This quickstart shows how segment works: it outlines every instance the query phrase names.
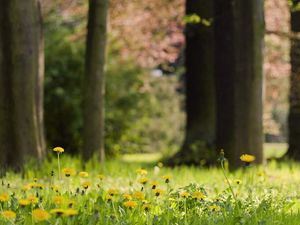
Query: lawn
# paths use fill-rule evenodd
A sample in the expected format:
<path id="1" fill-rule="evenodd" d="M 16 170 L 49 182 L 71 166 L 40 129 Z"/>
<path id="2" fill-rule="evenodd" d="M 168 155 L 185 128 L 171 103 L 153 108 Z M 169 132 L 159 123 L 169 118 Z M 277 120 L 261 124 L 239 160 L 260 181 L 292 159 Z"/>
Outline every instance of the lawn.
<path id="1" fill-rule="evenodd" d="M 61 173 L 59 178 L 57 161 L 55 157 L 45 162 L 40 166 L 30 162 L 23 174 L 8 173 L 2 180 L 0 198 L 1 208 L 0 224 L 53 224 L 57 225 L 64 224 L 131 224 L 252 224 L 300 224 L 300 196 L 300 165 L 293 163 L 278 163 L 272 159 L 267 165 L 257 167 L 250 165 L 232 173 L 220 168 L 208 168 L 184 167 L 168 168 L 157 162 L 159 155 L 129 155 L 101 164 L 91 161 L 83 166 L 80 160 L 61 154 L 60 161 Z M 268 145 L 269 154 L 275 146 Z"/>

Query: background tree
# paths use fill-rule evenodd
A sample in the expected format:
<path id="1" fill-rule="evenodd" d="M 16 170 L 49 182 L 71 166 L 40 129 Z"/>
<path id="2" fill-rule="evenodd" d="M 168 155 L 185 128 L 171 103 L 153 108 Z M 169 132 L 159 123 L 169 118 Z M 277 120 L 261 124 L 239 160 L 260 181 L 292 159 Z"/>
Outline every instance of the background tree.
<path id="1" fill-rule="evenodd" d="M 30 157 L 42 158 L 44 154 L 43 111 L 42 112 L 43 102 L 43 87 L 42 83 L 43 79 L 43 55 L 41 22 L 39 2 L 35 0 L 25 1 L 11 0 L 13 1 L 0 1 L 1 16 L 0 21 L 0 123 L 0 143 L 1 161 L 2 165 L 6 165 L 18 169 L 22 166 L 26 158 Z"/>
<path id="2" fill-rule="evenodd" d="M 217 100 L 217 129 L 216 142 L 218 150 L 223 148 L 231 166 L 236 168 L 240 163 L 239 157 L 243 153 L 249 153 L 256 156 L 256 162 L 259 163 L 263 161 L 262 150 L 263 136 L 262 127 L 262 55 L 264 28 L 264 6 L 263 1 L 258 0 L 252 1 L 248 1 L 238 0 L 233 2 L 229 0 L 215 0 L 215 36 L 216 40 L 215 49 Z"/>
<path id="3" fill-rule="evenodd" d="M 89 0 L 88 25 L 88 30 L 86 44 L 85 73 L 84 83 L 83 112 L 83 152 L 82 152 L 84 159 L 88 159 L 96 152 L 100 154 L 100 159 L 104 161 L 104 93 L 105 89 L 104 72 L 105 58 L 106 36 L 107 17 L 108 5 L 108 0 Z"/>
<path id="4" fill-rule="evenodd" d="M 296 160 L 300 160 L 300 100 L 300 40 L 295 38 L 296 39 L 291 39 L 290 56 L 291 69 L 290 86 L 290 96 L 289 100 L 290 104 L 289 111 L 288 123 L 289 129 L 289 143 L 288 156 Z M 300 4 L 300 0 L 293 0 L 293 5 L 291 8 L 291 32 L 300 32 L 300 10 L 295 10 L 296 4 Z"/>
<path id="5" fill-rule="evenodd" d="M 185 37 L 186 41 L 185 52 L 185 88 L 186 96 L 185 100 L 186 116 L 186 126 L 185 139 L 182 148 L 174 157 L 171 161 L 176 164 L 180 163 L 191 164 L 198 164 L 203 160 L 209 163 L 213 160 L 213 152 L 211 151 L 214 147 L 215 133 L 215 91 L 214 80 L 213 37 L 213 27 L 210 23 L 213 16 L 213 1 L 200 0 L 196 1 L 192 0 L 186 0 L 186 22 Z"/>

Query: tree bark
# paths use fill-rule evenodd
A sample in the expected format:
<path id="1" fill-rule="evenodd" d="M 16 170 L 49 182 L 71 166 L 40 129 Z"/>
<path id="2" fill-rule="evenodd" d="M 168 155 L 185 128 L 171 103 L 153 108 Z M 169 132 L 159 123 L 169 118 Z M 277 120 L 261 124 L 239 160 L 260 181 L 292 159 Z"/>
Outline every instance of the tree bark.
<path id="1" fill-rule="evenodd" d="M 263 147 L 262 119 L 262 63 L 263 59 L 262 54 L 264 30 L 263 0 L 257 0 L 248 1 L 240 0 L 215 0 L 215 36 L 216 40 L 215 49 L 216 68 L 215 68 L 217 95 L 217 130 L 216 141 L 217 149 L 224 149 L 226 155 L 232 169 L 242 164 L 239 158 L 241 154 L 246 153 L 255 155 L 257 164 L 263 161 L 262 145 Z"/>
<path id="2" fill-rule="evenodd" d="M 209 164 L 215 160 L 214 153 L 215 129 L 215 97 L 214 74 L 213 48 L 214 48 L 213 28 L 212 24 L 208 25 L 203 24 L 203 20 L 211 21 L 213 14 L 213 1 L 201 0 L 186 0 L 186 15 L 190 16 L 194 14 L 200 17 L 200 21 L 196 23 L 187 23 L 185 31 L 186 46 L 185 49 L 185 83 L 186 97 L 185 101 L 186 115 L 186 125 L 185 140 L 181 149 L 174 157 L 170 159 L 170 163 L 179 164 Z"/>
<path id="3" fill-rule="evenodd" d="M 289 134 L 289 143 L 288 156 L 291 158 L 299 161 L 300 159 L 300 100 L 300 39 L 292 39 L 291 41 L 290 58 L 291 66 L 290 89 L 290 93 L 289 102 L 290 104 L 288 120 Z M 300 32 L 300 11 L 291 11 L 291 31 L 297 33 L 295 32 Z M 299 0 L 294 0 L 293 3 L 295 5 L 299 3 Z"/>
<path id="4" fill-rule="evenodd" d="M 10 0 L 12 1 L 1 1 L 2 18 L 0 23 L 1 27 L 1 56 L 2 60 L 0 74 L 1 95 L 0 100 L 0 150 L 2 157 L 2 164 L 17 169 L 21 168 L 26 159 L 30 157 L 41 159 L 44 154 L 44 148 L 41 143 L 41 137 L 40 130 L 42 125 L 39 121 L 37 113 L 37 107 L 42 107 L 42 104 L 38 106 L 36 97 L 37 85 L 36 80 L 44 74 L 39 75 L 39 34 L 38 5 L 36 0 L 26 1 Z M 44 70 L 41 67 L 40 71 Z M 43 117 L 40 117 L 41 122 Z"/>
<path id="5" fill-rule="evenodd" d="M 105 56 L 106 38 L 107 20 L 108 0 L 89 0 L 88 27 L 88 31 L 86 45 L 85 74 L 84 84 L 83 117 L 84 124 L 83 127 L 83 150 L 82 154 L 84 159 L 90 159 L 94 153 L 99 154 L 100 160 L 104 160 L 104 99 L 105 85 L 104 74 Z"/>

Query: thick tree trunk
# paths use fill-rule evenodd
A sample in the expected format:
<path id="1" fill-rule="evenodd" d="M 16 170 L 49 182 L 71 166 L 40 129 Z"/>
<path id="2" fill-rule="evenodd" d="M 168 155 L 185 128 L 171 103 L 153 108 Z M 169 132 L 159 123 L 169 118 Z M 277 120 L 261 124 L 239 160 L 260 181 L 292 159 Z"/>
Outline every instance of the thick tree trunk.
<path id="1" fill-rule="evenodd" d="M 36 96 L 37 86 L 37 80 L 39 76 L 39 31 L 38 8 L 37 1 L 24 1 L 12 0 L 10 1 L 1 1 L 4 7 L 1 7 L 2 12 L 1 27 L 2 35 L 1 39 L 2 49 L 2 57 L 4 64 L 1 68 L 0 75 L 1 94 L 0 101 L 0 139 L 1 143 L 0 147 L 0 151 L 3 158 L 2 162 L 8 166 L 16 168 L 21 168 L 27 157 L 33 157 L 41 159 L 44 153 L 44 148 L 41 143 L 40 126 L 43 124 L 39 122 L 37 113 L 38 109 Z M 41 122 L 43 117 L 40 117 Z"/>
<path id="2" fill-rule="evenodd" d="M 291 42 L 290 56 L 291 64 L 290 90 L 290 105 L 288 121 L 289 131 L 289 143 L 288 156 L 296 160 L 300 160 L 300 40 L 292 39 Z M 291 32 L 300 32 L 300 11 L 291 11 Z M 293 0 L 294 5 L 300 3 L 300 0 Z"/>
<path id="3" fill-rule="evenodd" d="M 170 162 L 176 164 L 201 164 L 205 163 L 209 164 L 215 159 L 214 154 L 215 128 L 215 91 L 214 80 L 213 39 L 213 25 L 208 25 L 203 23 L 203 20 L 211 20 L 213 16 L 213 1 L 201 0 L 186 0 L 186 15 L 190 16 L 194 14 L 198 15 L 200 18 L 200 22 L 196 23 L 187 23 L 185 33 L 186 42 L 185 55 L 185 69 L 186 99 L 185 103 L 186 107 L 186 134 L 184 143 L 181 149 L 174 157 L 170 159 Z"/>
<path id="4" fill-rule="evenodd" d="M 90 159 L 94 153 L 98 153 L 100 156 L 100 160 L 104 160 L 104 95 L 105 87 L 104 74 L 105 56 L 107 20 L 108 0 L 89 0 L 88 31 L 86 45 L 85 75 L 84 84 L 84 96 L 83 105 L 84 109 L 83 142 L 83 150 L 82 154 L 84 159 Z"/>
<path id="5" fill-rule="evenodd" d="M 239 158 L 241 154 L 246 153 L 252 154 L 256 156 L 256 162 L 260 164 L 263 160 L 262 148 L 263 144 L 262 122 L 262 56 L 264 29 L 263 0 L 257 0 L 247 1 L 243 0 L 215 0 L 215 36 L 216 40 L 215 45 L 217 101 L 217 130 L 216 143 L 218 149 L 224 149 L 226 155 L 232 168 L 236 167 L 242 163 Z"/>

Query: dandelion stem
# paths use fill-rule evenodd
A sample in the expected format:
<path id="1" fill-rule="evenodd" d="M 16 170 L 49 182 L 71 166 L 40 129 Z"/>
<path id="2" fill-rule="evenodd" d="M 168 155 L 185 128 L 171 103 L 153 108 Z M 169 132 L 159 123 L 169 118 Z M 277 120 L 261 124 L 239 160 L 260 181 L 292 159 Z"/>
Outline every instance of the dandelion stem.
<path id="1" fill-rule="evenodd" d="M 58 159 L 57 157 L 58 161 L 58 171 L 59 181 L 61 179 L 60 172 L 60 164 L 59 153 L 57 153 Z"/>

